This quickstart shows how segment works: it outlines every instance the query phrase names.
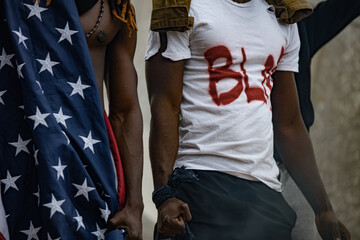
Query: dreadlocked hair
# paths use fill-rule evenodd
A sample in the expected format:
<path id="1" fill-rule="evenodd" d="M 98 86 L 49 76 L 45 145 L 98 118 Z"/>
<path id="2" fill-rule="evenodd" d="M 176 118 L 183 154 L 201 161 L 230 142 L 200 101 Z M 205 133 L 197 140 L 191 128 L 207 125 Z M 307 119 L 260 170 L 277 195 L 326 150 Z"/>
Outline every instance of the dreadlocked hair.
<path id="1" fill-rule="evenodd" d="M 138 30 L 135 19 L 135 11 L 132 4 L 130 0 L 109 0 L 109 3 L 111 11 L 114 17 L 126 24 L 128 29 L 129 37 L 131 37 L 133 31 L 137 31 Z M 51 4 L 51 0 L 46 0 L 46 6 L 48 6 Z M 40 0 L 33 0 L 34 4 L 36 2 L 40 3 Z"/>
<path id="2" fill-rule="evenodd" d="M 135 19 L 135 11 L 132 4 L 131 4 L 130 0 L 109 0 L 109 3 L 113 16 L 127 25 L 128 33 L 129 33 L 129 37 L 131 37 L 133 31 L 137 31 L 138 30 Z"/>
<path id="3" fill-rule="evenodd" d="M 46 6 L 49 6 L 51 4 L 51 0 L 46 0 Z M 40 0 L 33 0 L 34 4 L 36 2 L 40 3 Z"/>

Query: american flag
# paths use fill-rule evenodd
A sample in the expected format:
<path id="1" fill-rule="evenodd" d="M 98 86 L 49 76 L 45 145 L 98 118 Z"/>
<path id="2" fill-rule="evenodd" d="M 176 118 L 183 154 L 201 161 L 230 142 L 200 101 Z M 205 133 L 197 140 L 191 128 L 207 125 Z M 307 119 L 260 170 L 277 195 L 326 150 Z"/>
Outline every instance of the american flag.
<path id="1" fill-rule="evenodd" d="M 0 174 L 1 194 L 11 239 L 47 239 L 123 239 L 124 231 L 115 231 L 105 236 L 107 220 L 120 209 L 115 182 L 116 176 L 109 148 L 109 143 L 94 74 L 85 38 L 76 8 L 74 0 L 54 0 L 46 7 L 46 0 L 0 0 Z"/>

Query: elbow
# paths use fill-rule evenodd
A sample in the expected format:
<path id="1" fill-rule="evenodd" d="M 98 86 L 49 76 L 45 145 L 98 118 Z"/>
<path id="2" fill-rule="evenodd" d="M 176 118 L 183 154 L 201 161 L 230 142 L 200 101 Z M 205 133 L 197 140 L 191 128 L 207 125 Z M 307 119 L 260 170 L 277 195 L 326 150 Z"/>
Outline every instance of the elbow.
<path id="1" fill-rule="evenodd" d="M 273 119 L 273 123 L 274 127 L 274 132 L 275 136 L 290 136 L 298 134 L 300 130 L 301 131 L 306 130 L 304 123 L 300 114 L 296 114 L 291 117 L 288 118 L 281 121 Z"/>
<path id="2" fill-rule="evenodd" d="M 123 106 L 119 107 L 115 107 L 110 105 L 109 110 L 109 119 L 112 124 L 123 124 L 130 121 L 131 122 L 142 122 L 142 116 L 139 104 L 133 103 L 135 104 L 130 104 Z"/>
<path id="3" fill-rule="evenodd" d="M 178 118 L 179 114 L 180 105 L 179 103 L 175 103 L 171 101 L 169 101 L 162 99 L 157 98 L 153 98 L 150 102 L 151 115 L 153 119 L 162 118 L 167 116 L 168 117 L 174 117 Z"/>
<path id="4" fill-rule="evenodd" d="M 306 138 L 308 138 L 308 133 L 302 120 L 302 119 L 299 120 L 295 119 L 294 120 L 285 124 L 279 125 L 274 125 L 274 136 L 275 144 L 278 149 L 279 150 L 283 149 L 284 145 L 287 148 L 291 148 L 295 147 L 295 145 L 291 145 L 291 143 L 298 142 L 301 138 L 302 140 L 301 141 Z M 288 145 L 290 144 L 291 146 Z"/>

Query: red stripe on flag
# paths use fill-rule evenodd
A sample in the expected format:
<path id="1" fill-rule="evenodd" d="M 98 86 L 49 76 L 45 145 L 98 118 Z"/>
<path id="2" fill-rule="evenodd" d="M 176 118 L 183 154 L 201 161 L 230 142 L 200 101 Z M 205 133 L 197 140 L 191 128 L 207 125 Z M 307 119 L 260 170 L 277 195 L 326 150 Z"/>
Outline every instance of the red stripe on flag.
<path id="1" fill-rule="evenodd" d="M 6 240 L 4 236 L 3 236 L 1 232 L 0 233 L 0 240 Z"/>
<path id="2" fill-rule="evenodd" d="M 118 197 L 121 207 L 124 207 L 125 201 L 125 183 L 123 169 L 120 155 L 116 140 L 111 126 L 110 121 L 106 114 L 104 114 L 104 117 L 107 130 L 108 137 L 109 139 L 110 147 L 114 161 L 117 174 L 118 184 Z"/>

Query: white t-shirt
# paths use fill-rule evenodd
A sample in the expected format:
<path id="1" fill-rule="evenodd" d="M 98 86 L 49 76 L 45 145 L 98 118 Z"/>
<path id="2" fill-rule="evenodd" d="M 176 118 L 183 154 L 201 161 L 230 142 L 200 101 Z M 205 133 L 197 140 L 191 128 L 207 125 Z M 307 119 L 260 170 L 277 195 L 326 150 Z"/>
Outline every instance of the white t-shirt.
<path id="1" fill-rule="evenodd" d="M 167 32 L 167 49 L 161 54 L 166 58 L 176 61 L 186 59 L 183 82 L 183 96 L 180 108 L 179 139 L 179 148 L 175 167 L 184 166 L 190 169 L 220 171 L 246 179 L 261 181 L 277 191 L 281 191 L 281 185 L 277 178 L 279 172 L 273 157 L 273 136 L 272 115 L 270 97 L 273 82 L 270 76 L 276 70 L 297 72 L 298 68 L 298 54 L 300 43 L 296 25 L 287 25 L 279 23 L 274 13 L 274 8 L 263 0 L 252 0 L 246 3 L 237 3 L 231 0 L 192 0 L 189 15 L 194 17 L 195 21 L 193 29 L 183 32 Z M 150 32 L 147 50 L 145 58 L 148 59 L 159 51 L 160 44 L 160 38 L 158 33 Z"/>

